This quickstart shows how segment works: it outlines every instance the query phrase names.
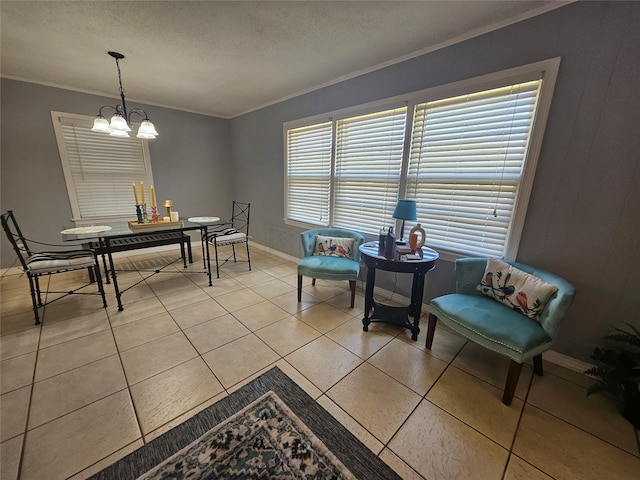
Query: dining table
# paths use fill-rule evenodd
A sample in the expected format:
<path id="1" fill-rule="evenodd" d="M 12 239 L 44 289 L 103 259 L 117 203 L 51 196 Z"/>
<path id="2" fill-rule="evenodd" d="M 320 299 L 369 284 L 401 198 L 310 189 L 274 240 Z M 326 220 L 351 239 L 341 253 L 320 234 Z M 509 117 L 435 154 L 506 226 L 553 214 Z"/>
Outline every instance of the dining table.
<path id="1" fill-rule="evenodd" d="M 191 239 L 189 232 L 198 231 L 201 239 L 206 239 L 209 227 L 219 222 L 221 218 L 214 216 L 198 216 L 186 218 L 180 218 L 176 221 L 138 222 L 134 220 L 109 222 L 103 222 L 99 225 L 90 225 L 65 228 L 61 232 L 63 242 L 80 242 L 83 248 L 93 250 L 97 257 L 101 256 L 107 284 L 112 281 L 119 312 L 124 309 L 122 298 L 123 294 L 156 274 L 169 272 L 174 273 L 179 271 L 166 268 L 180 260 L 187 269 L 187 258 L 192 264 Z M 166 265 L 148 270 L 144 269 L 136 269 L 135 271 L 148 274 L 138 281 L 121 290 L 118 284 L 118 271 L 127 271 L 123 269 L 117 269 L 113 257 L 115 253 L 134 250 L 164 246 L 179 243 L 181 251 L 181 259 L 168 261 Z M 212 278 L 209 245 L 207 241 L 201 241 L 203 262 L 203 271 L 190 271 L 190 273 L 203 273 L 207 275 L 209 286 L 212 286 Z"/>

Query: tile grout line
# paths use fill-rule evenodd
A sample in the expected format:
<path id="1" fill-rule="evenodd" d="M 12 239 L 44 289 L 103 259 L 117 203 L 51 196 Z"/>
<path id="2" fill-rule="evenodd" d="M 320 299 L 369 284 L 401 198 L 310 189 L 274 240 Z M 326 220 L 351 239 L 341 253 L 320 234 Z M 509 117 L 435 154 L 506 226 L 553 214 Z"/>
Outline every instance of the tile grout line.
<path id="1" fill-rule="evenodd" d="M 35 385 L 35 380 L 38 364 L 38 360 L 40 352 L 40 344 L 42 337 L 42 331 L 46 317 L 45 311 L 46 309 L 46 305 L 43 309 L 43 314 L 40 320 L 41 323 L 37 327 L 39 331 L 38 336 L 38 340 L 36 346 L 36 357 L 35 355 L 33 370 L 30 387 L 29 399 L 27 407 L 27 414 L 25 418 L 24 431 L 22 440 L 19 460 L 18 464 L 17 479 L 20 479 L 22 475 L 22 471 L 24 464 L 24 459 L 26 448 L 27 437 L 29 429 L 28 429 L 31 412 L 33 396 Z M 50 280 L 50 276 L 47 276 L 47 291 L 48 289 L 48 283 Z M 46 302 L 46 296 L 45 298 L 45 304 Z"/>
<path id="2" fill-rule="evenodd" d="M 130 382 L 125 369 L 121 354 L 120 349 L 116 340 L 115 335 L 111 321 L 111 318 L 107 310 L 106 314 L 109 324 L 111 335 L 115 346 L 119 361 L 121 370 L 125 380 L 126 388 L 136 421 L 138 428 L 139 433 L 144 445 L 144 437 L 137 409 L 132 395 Z M 86 469 L 86 467 L 75 473 L 76 475 Z M 117 452 L 117 449 L 116 452 L 112 452 L 108 454 L 105 458 Z"/>

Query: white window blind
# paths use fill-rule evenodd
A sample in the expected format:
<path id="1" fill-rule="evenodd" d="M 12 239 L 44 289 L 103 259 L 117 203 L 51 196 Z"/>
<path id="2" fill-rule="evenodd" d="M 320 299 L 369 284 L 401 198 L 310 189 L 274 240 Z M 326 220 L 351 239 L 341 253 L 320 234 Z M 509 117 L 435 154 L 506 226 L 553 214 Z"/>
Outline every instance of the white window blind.
<path id="1" fill-rule="evenodd" d="M 332 122 L 328 122 L 309 126 L 288 130 L 286 141 L 287 173 L 287 219 L 325 226 L 329 225 L 331 173 L 332 130 Z"/>
<path id="2" fill-rule="evenodd" d="M 52 112 L 55 127 L 69 195 L 75 221 L 104 219 L 121 217 L 135 218 L 135 201 L 132 188 L 133 181 L 139 186 L 140 181 L 145 182 L 145 193 L 149 214 L 151 213 L 149 190 L 153 180 L 146 141 L 138 138 L 116 138 L 91 131 L 93 118 L 82 116 Z"/>
<path id="3" fill-rule="evenodd" d="M 407 107 L 403 107 L 336 121 L 336 136 L 333 225 L 375 235 L 384 226 L 393 225 L 392 215 L 398 196 L 401 175 L 407 111 Z"/>
<path id="4" fill-rule="evenodd" d="M 407 181 L 406 198 L 416 199 L 418 206 L 418 217 L 426 232 L 428 244 L 437 248 L 469 254 L 503 256 L 505 252 L 534 120 L 541 79 L 519 84 L 421 104 L 415 105 Z"/>

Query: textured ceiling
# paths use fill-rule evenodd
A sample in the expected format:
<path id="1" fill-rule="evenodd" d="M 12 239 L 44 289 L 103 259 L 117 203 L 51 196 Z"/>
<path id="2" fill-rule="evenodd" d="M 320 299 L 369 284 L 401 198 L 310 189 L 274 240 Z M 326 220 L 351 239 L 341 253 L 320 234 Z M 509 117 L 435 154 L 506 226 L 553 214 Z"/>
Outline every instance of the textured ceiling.
<path id="1" fill-rule="evenodd" d="M 128 100 L 229 118 L 304 92 L 387 65 L 560 6 L 568 2 L 530 1 L 268 1 L 254 2 L 232 1 L 135 1 L 60 1 L 42 2 L 2 0 L 0 22 L 1 76 L 115 97 L 118 95 L 117 72 L 114 60 L 105 53 L 110 49 L 126 56 L 120 63 L 124 88 Z"/>

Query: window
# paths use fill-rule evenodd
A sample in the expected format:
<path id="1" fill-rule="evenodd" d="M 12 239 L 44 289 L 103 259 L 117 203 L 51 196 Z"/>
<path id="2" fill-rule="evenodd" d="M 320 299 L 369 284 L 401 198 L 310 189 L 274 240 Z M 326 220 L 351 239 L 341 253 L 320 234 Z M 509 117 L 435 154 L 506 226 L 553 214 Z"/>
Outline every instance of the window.
<path id="1" fill-rule="evenodd" d="M 379 231 L 381 226 L 390 223 L 395 205 L 400 184 L 406 116 L 406 107 L 338 120 L 336 126 L 335 169 L 334 181 L 333 226 L 347 228 L 370 233 Z"/>
<path id="2" fill-rule="evenodd" d="M 101 220 L 131 218 L 135 211 L 132 183 L 144 182 L 147 192 L 153 181 L 147 141 L 136 138 L 116 138 L 91 131 L 93 123 L 93 117 L 56 112 L 52 112 L 52 118 L 64 173 L 74 221 L 80 224 Z"/>
<path id="3" fill-rule="evenodd" d="M 304 226 L 309 224 L 345 227 L 375 236 L 382 226 L 393 225 L 392 213 L 398 198 L 415 199 L 418 205 L 418 222 L 407 222 L 405 229 L 421 222 L 427 233 L 427 244 L 452 257 L 471 254 L 515 259 L 526 212 L 544 129 L 559 65 L 559 58 L 533 64 L 392 99 L 385 104 L 363 106 L 361 111 L 350 109 L 330 113 L 331 121 L 310 119 L 284 124 L 287 141 L 285 152 L 287 194 L 285 199 L 286 223 Z"/>
<path id="4" fill-rule="evenodd" d="M 288 156 L 287 169 L 287 218 L 293 220 L 324 226 L 329 224 L 329 203 L 331 175 L 332 125 L 330 121 L 315 125 L 288 130 L 286 140 Z"/>
<path id="5" fill-rule="evenodd" d="M 412 139 L 405 197 L 417 200 L 418 216 L 428 234 L 430 244 L 438 248 L 489 256 L 502 257 L 509 233 L 529 142 L 541 80 L 528 82 L 417 105 L 414 112 Z M 409 222 L 407 227 L 412 228 L 415 223 Z"/>

